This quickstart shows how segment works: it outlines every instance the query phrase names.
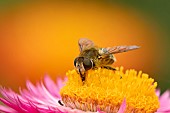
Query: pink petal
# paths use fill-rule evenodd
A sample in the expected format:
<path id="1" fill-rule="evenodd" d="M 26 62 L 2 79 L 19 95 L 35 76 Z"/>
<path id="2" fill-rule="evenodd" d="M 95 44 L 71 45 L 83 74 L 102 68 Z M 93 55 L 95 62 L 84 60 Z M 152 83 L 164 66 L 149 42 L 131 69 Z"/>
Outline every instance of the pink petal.
<path id="1" fill-rule="evenodd" d="M 53 89 L 54 88 L 56 88 L 60 89 L 63 85 L 62 83 L 64 82 L 60 78 L 58 83 L 54 83 L 50 78 L 51 77 L 46 76 L 44 79 L 45 84 L 44 86 L 43 82 L 39 82 L 35 85 L 34 85 L 29 81 L 26 82 L 27 89 L 20 89 L 20 94 L 18 94 L 14 92 L 10 89 L 7 89 L 0 87 L 0 93 L 2 94 L 3 98 L 0 98 L 0 101 L 7 105 L 5 106 L 0 106 L 0 111 L 8 113 L 93 113 L 91 112 L 85 112 L 80 110 L 74 109 L 72 109 L 68 107 L 62 106 L 58 103 L 59 99 L 60 98 L 56 95 L 59 94 L 59 90 L 55 89 L 57 90 Z M 51 84 L 52 86 L 53 87 L 52 89 L 50 86 Z"/>
<path id="2" fill-rule="evenodd" d="M 160 89 L 157 89 L 156 92 L 156 94 L 159 98 L 160 96 Z"/>
<path id="3" fill-rule="evenodd" d="M 170 97 L 170 91 L 168 90 L 162 94 L 159 100 L 161 101 L 159 102 L 166 102 L 166 99 L 167 101 Z"/>
<path id="4" fill-rule="evenodd" d="M 97 110 L 97 112 L 100 113 L 106 113 L 102 111 L 101 111 L 98 105 Z"/>
<path id="5" fill-rule="evenodd" d="M 66 76 L 64 80 L 60 79 L 62 78 L 57 78 L 57 82 L 58 90 L 59 92 L 60 90 L 64 85 L 64 83 L 67 79 Z"/>
<path id="6" fill-rule="evenodd" d="M 161 112 L 170 112 L 170 91 L 168 90 L 162 94 L 159 99 L 160 104 L 160 108 L 156 111 Z"/>
<path id="7" fill-rule="evenodd" d="M 1 105 L 0 106 L 0 110 L 1 112 L 12 113 L 16 113 L 18 112 L 8 107 Z"/>
<path id="8" fill-rule="evenodd" d="M 124 112 L 126 108 L 126 100 L 124 99 L 122 103 L 118 112 L 119 113 L 124 113 Z"/>
<path id="9" fill-rule="evenodd" d="M 57 87 L 56 83 L 54 83 L 54 80 L 53 82 L 49 76 L 45 76 L 44 78 L 44 82 L 48 90 L 53 96 L 57 96 L 57 97 L 61 98 L 59 92 L 60 89 Z M 56 92 L 56 90 L 57 90 L 57 91 Z"/>

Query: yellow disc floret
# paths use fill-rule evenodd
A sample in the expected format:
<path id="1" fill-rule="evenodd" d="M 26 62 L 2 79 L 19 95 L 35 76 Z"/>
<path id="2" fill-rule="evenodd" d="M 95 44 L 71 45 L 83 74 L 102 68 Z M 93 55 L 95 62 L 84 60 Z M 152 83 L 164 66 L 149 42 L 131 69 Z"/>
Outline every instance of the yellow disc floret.
<path id="1" fill-rule="evenodd" d="M 123 67 L 120 68 L 115 71 L 99 68 L 95 70 L 89 70 L 86 75 L 86 79 L 83 83 L 82 81 L 79 74 L 74 70 L 70 71 L 67 72 L 68 80 L 65 86 L 61 89 L 60 93 L 62 97 L 62 99 L 65 105 L 72 108 L 80 109 L 86 111 L 97 111 L 97 108 L 108 113 L 116 113 L 119 109 L 121 104 L 124 99 L 126 100 L 126 108 L 125 112 L 129 113 L 130 112 L 141 113 L 142 112 L 152 113 L 156 111 L 159 107 L 159 103 L 158 98 L 155 93 L 155 89 L 157 86 L 157 82 L 154 82 L 154 79 L 150 78 L 149 77 L 148 75 L 141 72 L 142 71 L 138 72 L 132 69 L 128 70 L 124 73 L 123 71 Z"/>

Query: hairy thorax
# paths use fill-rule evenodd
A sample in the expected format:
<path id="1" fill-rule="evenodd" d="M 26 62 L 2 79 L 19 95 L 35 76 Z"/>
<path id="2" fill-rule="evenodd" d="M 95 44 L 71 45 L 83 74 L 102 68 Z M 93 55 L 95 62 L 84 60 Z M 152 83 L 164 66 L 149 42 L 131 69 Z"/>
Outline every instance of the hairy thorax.
<path id="1" fill-rule="evenodd" d="M 97 48 L 89 48 L 91 49 L 87 49 L 81 52 L 79 56 L 88 58 L 92 60 L 94 62 L 95 66 L 99 66 L 110 65 L 114 63 L 114 56 L 111 54 L 109 54 L 104 56 L 99 54 L 99 49 Z"/>

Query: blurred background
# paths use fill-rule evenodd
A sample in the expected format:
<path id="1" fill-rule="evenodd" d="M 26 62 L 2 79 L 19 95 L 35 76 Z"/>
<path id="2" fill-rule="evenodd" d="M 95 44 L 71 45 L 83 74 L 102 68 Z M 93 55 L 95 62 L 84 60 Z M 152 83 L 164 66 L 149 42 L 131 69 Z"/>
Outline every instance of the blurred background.
<path id="1" fill-rule="evenodd" d="M 141 70 L 145 73 L 147 73 L 157 81 L 158 81 L 158 86 L 163 91 L 170 88 L 170 48 L 169 44 L 170 40 L 170 31 L 169 33 L 170 25 L 170 3 L 168 0 L 140 1 L 128 1 L 124 0 L 117 2 L 111 0 L 107 0 L 99 1 L 101 0 L 92 1 L 88 0 L 80 1 L 77 0 L 73 1 L 32 1 L 14 0 L 1 0 L 0 3 L 0 84 L 6 87 L 10 87 L 17 91 L 19 86 L 24 87 L 27 79 L 31 80 L 34 83 L 42 79 L 45 74 L 48 74 L 54 81 L 59 76 L 64 77 L 67 70 L 73 69 L 73 59 L 78 56 L 79 51 L 77 42 L 79 38 L 84 37 L 91 39 L 100 47 L 107 47 L 119 45 L 132 45 L 134 44 L 142 47 L 138 50 L 115 55 L 118 61 L 112 65 L 115 66 L 122 66 L 126 69 L 132 68 L 137 70 Z"/>

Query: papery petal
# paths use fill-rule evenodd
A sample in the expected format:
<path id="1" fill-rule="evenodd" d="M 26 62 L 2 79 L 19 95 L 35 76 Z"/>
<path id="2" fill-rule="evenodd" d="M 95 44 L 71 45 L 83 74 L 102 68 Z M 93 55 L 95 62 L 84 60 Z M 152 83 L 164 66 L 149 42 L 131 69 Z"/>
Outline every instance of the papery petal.
<path id="1" fill-rule="evenodd" d="M 58 88 L 59 86 L 59 84 L 57 88 L 56 82 L 55 84 L 53 80 L 50 80 L 52 79 L 48 76 L 46 76 L 45 75 L 44 80 L 45 85 L 50 93 L 54 96 L 61 98 L 59 92 L 60 89 Z M 62 83 L 61 82 L 61 84 L 62 84 Z M 56 90 L 57 90 L 57 91 L 56 92 Z"/>
<path id="2" fill-rule="evenodd" d="M 18 112 L 8 107 L 1 105 L 0 106 L 0 110 L 1 112 L 12 113 L 16 113 Z"/>
<path id="3" fill-rule="evenodd" d="M 43 82 L 39 82 L 35 85 L 34 85 L 29 81 L 26 82 L 26 85 L 27 89 L 21 89 L 20 87 L 20 94 L 18 94 L 14 92 L 10 89 L 7 89 L 0 87 L 0 93 L 2 94 L 3 98 L 0 98 L 0 101 L 7 105 L 7 106 L 0 105 L 0 111 L 8 113 L 95 113 L 93 112 L 85 112 L 80 110 L 74 109 L 72 109 L 68 107 L 62 106 L 58 103 L 59 99 L 60 98 L 56 95 L 59 94 L 59 90 L 53 88 L 57 88 L 59 89 L 63 86 L 62 81 L 62 79 L 59 79 L 59 82 L 55 83 L 52 81 L 50 77 L 46 76 L 44 79 L 45 84 L 44 86 Z M 51 89 L 50 85 L 52 85 L 52 87 Z M 49 82 L 49 85 L 48 84 Z"/>
<path id="4" fill-rule="evenodd" d="M 170 112 L 165 112 L 167 111 L 163 112 L 154 112 L 157 113 L 170 113 Z"/>
<path id="5" fill-rule="evenodd" d="M 156 92 L 156 94 L 159 98 L 160 96 L 160 89 L 157 89 Z"/>
<path id="6" fill-rule="evenodd" d="M 4 98 L 0 98 L 0 101 L 7 105 L 8 106 L 12 109 L 15 109 L 17 112 L 22 113 L 42 113 L 50 112 L 59 113 L 64 113 L 59 109 L 58 108 L 62 106 L 57 102 L 59 101 L 58 97 L 56 97 L 46 88 L 42 82 L 38 83 L 37 84 L 36 86 L 34 85 L 29 81 L 28 80 L 26 84 L 27 88 L 28 89 L 20 89 L 20 95 L 16 93 L 9 89 L 9 90 L 3 88 L 2 87 L 0 91 L 3 97 Z M 6 108 L 5 110 L 3 106 L 0 108 L 2 112 L 3 111 L 8 112 Z M 57 85 L 56 86 L 57 88 Z M 55 93 L 55 90 L 54 91 Z"/>
<path id="7" fill-rule="evenodd" d="M 170 112 L 170 91 L 168 90 L 166 91 L 161 95 L 159 99 L 160 104 L 160 108 L 156 111 L 161 112 Z"/>
<path id="8" fill-rule="evenodd" d="M 161 95 L 159 99 L 160 103 L 160 104 L 164 106 L 165 105 L 167 105 L 167 102 L 169 107 L 170 103 L 170 91 L 168 90 L 166 91 Z"/>
<path id="9" fill-rule="evenodd" d="M 102 111 L 101 112 L 99 105 L 97 108 L 97 113 L 106 113 Z"/>
<path id="10" fill-rule="evenodd" d="M 124 113 L 124 112 L 126 108 L 126 100 L 124 99 L 119 109 L 118 113 Z"/>
<path id="11" fill-rule="evenodd" d="M 64 85 L 64 82 L 68 80 L 67 79 L 66 76 L 63 81 L 61 78 L 57 78 L 57 84 L 58 88 L 57 86 L 59 92 L 60 90 Z"/>

